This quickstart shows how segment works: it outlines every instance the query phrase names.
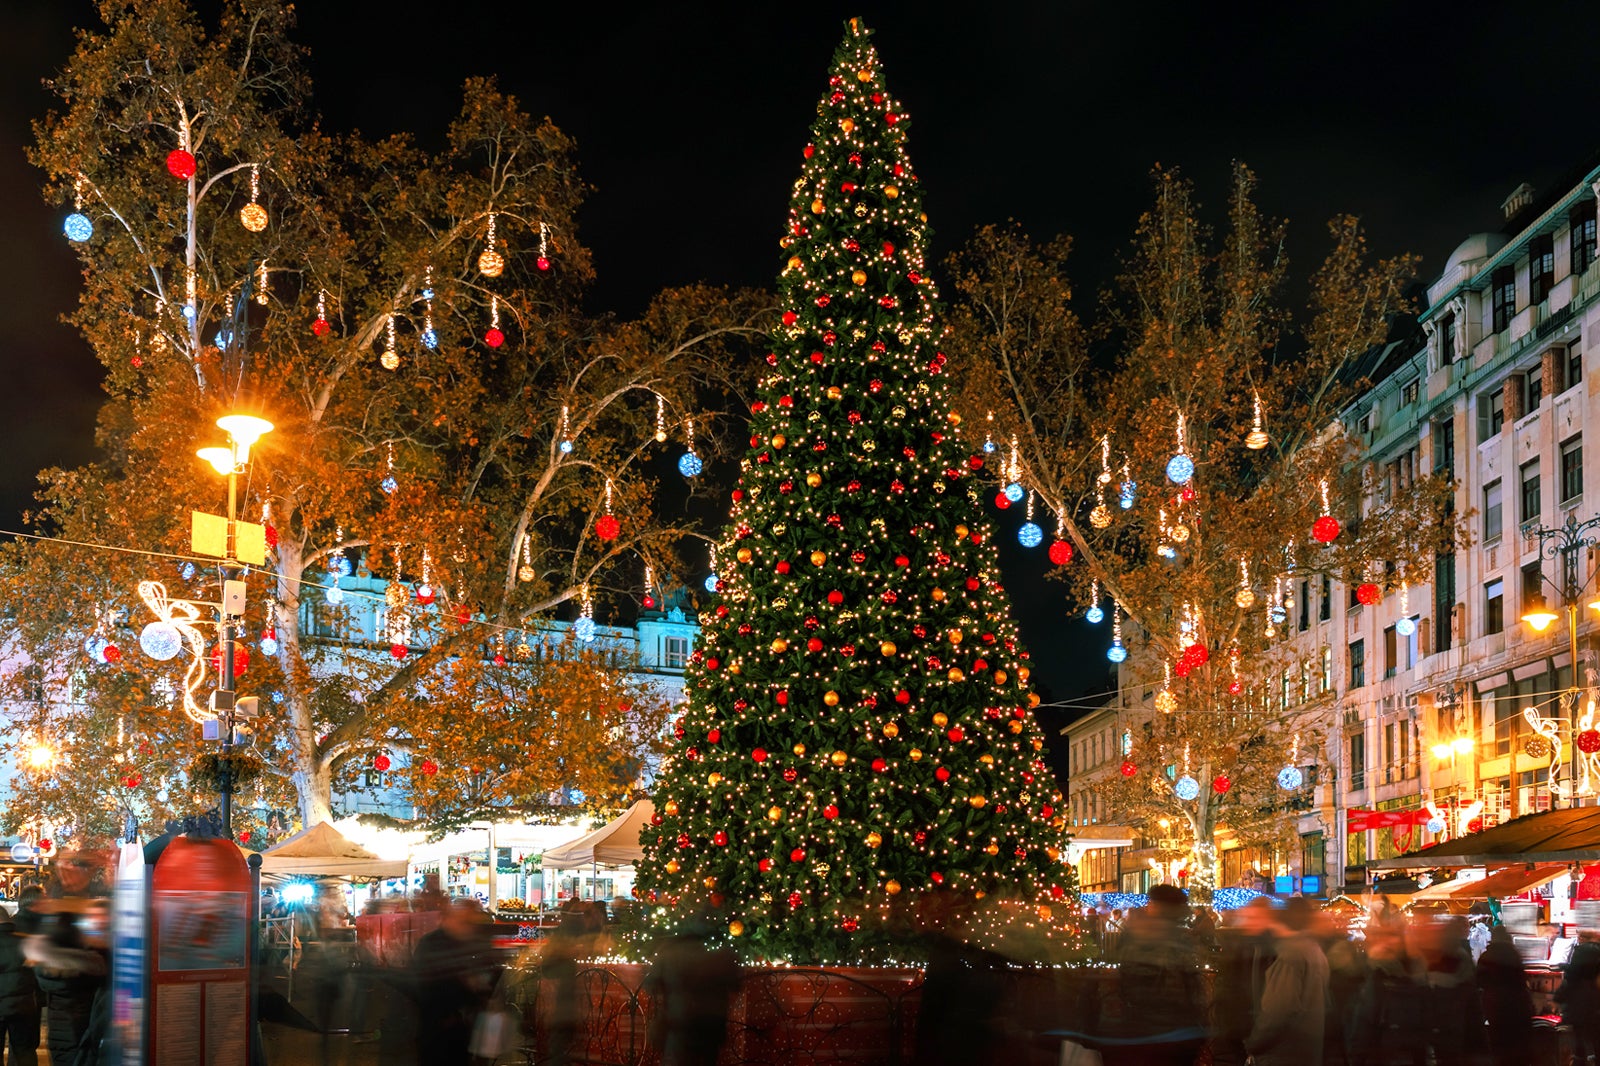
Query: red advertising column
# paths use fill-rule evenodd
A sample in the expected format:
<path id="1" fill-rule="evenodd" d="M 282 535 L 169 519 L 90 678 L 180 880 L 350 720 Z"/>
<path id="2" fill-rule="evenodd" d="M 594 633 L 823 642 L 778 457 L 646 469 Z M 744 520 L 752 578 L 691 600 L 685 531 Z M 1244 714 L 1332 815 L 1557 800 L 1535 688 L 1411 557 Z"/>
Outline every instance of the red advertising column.
<path id="1" fill-rule="evenodd" d="M 185 836 L 171 840 L 153 869 L 150 889 L 152 946 L 149 1062 L 167 1066 L 246 1066 L 252 1010 L 248 980 L 251 880 L 243 853 L 233 842 L 222 839 L 192 839 Z"/>

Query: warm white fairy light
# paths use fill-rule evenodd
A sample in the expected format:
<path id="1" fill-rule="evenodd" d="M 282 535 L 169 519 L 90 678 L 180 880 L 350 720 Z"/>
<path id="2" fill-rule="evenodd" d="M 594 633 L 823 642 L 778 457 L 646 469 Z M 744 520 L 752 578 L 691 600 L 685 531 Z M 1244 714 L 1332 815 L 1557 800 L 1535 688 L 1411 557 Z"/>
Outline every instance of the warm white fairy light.
<path id="1" fill-rule="evenodd" d="M 255 301 L 258 305 L 265 306 L 269 301 L 267 260 L 263 258 L 258 267 L 256 281 Z"/>
<path id="2" fill-rule="evenodd" d="M 380 363 L 385 369 L 392 370 L 396 369 L 401 361 L 395 346 L 395 315 L 391 312 L 387 318 L 385 329 L 385 347 L 380 359 Z"/>
<path id="3" fill-rule="evenodd" d="M 1098 485 L 1108 485 L 1112 480 L 1112 475 L 1110 467 L 1110 454 L 1111 446 L 1110 437 L 1107 433 L 1101 439 L 1101 470 L 1097 477 Z"/>
<path id="4" fill-rule="evenodd" d="M 655 439 L 657 443 L 663 443 L 667 441 L 668 437 L 666 422 L 665 398 L 657 393 L 656 398 L 656 410 Z"/>
<path id="5" fill-rule="evenodd" d="M 210 708 L 201 704 L 196 697 L 198 692 L 206 683 L 208 672 L 208 658 L 205 653 L 205 642 L 197 627 L 201 616 L 200 608 L 189 600 L 169 599 L 163 583 L 152 581 L 141 581 L 137 586 L 139 596 L 159 621 L 175 628 L 187 643 L 191 652 L 191 661 L 185 675 L 183 691 L 184 712 L 195 722 L 209 721 L 215 717 Z"/>
<path id="6" fill-rule="evenodd" d="M 521 562 L 518 571 L 518 578 L 522 583 L 531 582 L 537 574 L 531 563 L 531 555 L 530 538 L 528 534 L 524 533 L 521 538 L 520 547 Z"/>

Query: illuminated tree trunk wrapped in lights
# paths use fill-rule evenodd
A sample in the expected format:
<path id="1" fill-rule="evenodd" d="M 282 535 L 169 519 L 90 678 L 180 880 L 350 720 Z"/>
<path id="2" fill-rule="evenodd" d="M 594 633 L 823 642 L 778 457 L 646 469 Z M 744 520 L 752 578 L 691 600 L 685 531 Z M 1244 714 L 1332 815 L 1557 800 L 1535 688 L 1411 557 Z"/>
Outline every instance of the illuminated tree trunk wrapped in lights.
<path id="1" fill-rule="evenodd" d="M 707 914 L 746 956 L 822 962 L 886 957 L 891 912 L 917 913 L 924 896 L 943 887 L 957 904 L 976 903 L 966 927 L 974 939 L 1063 936 L 1059 926 L 1072 875 L 1059 859 L 1064 837 L 1059 795 L 1044 764 L 1027 663 L 1001 587 L 993 532 L 978 502 L 983 449 L 963 439 L 947 385 L 934 292 L 924 261 L 929 230 L 905 146 L 906 116 L 889 95 L 866 29 L 853 20 L 839 49 L 792 197 L 779 285 L 782 322 L 752 409 L 751 435 L 728 526 L 717 549 L 720 589 L 688 671 L 690 702 L 676 726 L 676 748 L 660 781 L 638 886 L 669 928 Z"/>

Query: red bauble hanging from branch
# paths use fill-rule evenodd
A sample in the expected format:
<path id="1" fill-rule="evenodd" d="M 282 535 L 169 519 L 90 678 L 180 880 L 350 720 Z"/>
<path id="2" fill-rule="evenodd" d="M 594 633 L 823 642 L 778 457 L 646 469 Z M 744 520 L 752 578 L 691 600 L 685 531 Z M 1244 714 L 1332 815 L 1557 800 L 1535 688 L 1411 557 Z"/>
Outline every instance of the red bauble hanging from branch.
<path id="1" fill-rule="evenodd" d="M 616 517 L 607 514 L 599 517 L 595 524 L 595 531 L 598 538 L 604 541 L 614 540 L 620 534 L 620 522 Z"/>
<path id="2" fill-rule="evenodd" d="M 392 764 L 390 757 L 385 754 L 379 754 L 373 758 L 373 766 L 376 771 L 381 772 L 385 772 L 389 770 Z"/>
<path id="3" fill-rule="evenodd" d="M 1369 582 L 1360 584 L 1356 591 L 1357 600 L 1361 605 L 1372 606 L 1378 604 L 1382 597 L 1381 589 L 1378 585 Z"/>
<path id="4" fill-rule="evenodd" d="M 1339 536 L 1341 529 L 1339 522 L 1331 515 L 1327 483 L 1324 479 L 1320 485 L 1322 501 L 1322 515 L 1313 522 L 1311 534 L 1314 540 L 1324 545 L 1330 544 Z"/>
<path id="5" fill-rule="evenodd" d="M 1069 564 L 1074 556 L 1073 546 L 1067 541 L 1058 539 L 1052 543 L 1048 550 L 1048 558 L 1054 565 L 1063 566 Z"/>
<path id="6" fill-rule="evenodd" d="M 179 148 L 169 153 L 166 159 L 166 165 L 169 172 L 174 178 L 185 181 L 194 176 L 196 172 L 196 161 L 194 156 L 185 149 Z"/>
<path id="7" fill-rule="evenodd" d="M 1219 795 L 1226 794 L 1231 788 L 1232 783 L 1230 778 L 1225 775 L 1217 775 L 1212 782 L 1212 787 L 1214 792 Z"/>
<path id="8" fill-rule="evenodd" d="M 1138 767 L 1132 760 L 1124 760 L 1121 765 L 1120 770 L 1121 775 L 1125 777 L 1134 777 L 1138 772 Z"/>
<path id="9" fill-rule="evenodd" d="M 390 653 L 395 660 L 404 660 L 410 651 L 406 645 L 398 643 L 391 644 Z"/>
<path id="10" fill-rule="evenodd" d="M 421 773 L 426 776 L 433 776 L 437 774 L 439 769 L 437 763 L 430 759 L 423 759 L 419 767 Z"/>

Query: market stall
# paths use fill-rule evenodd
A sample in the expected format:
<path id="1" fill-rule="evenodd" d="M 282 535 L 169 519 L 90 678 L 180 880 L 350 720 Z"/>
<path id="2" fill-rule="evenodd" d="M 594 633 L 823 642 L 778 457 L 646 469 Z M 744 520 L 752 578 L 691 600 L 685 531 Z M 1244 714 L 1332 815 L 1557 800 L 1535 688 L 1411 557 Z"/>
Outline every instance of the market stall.
<path id="1" fill-rule="evenodd" d="M 543 870 L 554 871 L 590 867 L 590 899 L 605 898 L 599 876 L 601 867 L 630 867 L 643 857 L 641 834 L 651 823 L 655 811 L 652 801 L 645 799 L 637 802 L 620 816 L 604 826 L 568 844 L 545 851 L 541 859 Z"/>

